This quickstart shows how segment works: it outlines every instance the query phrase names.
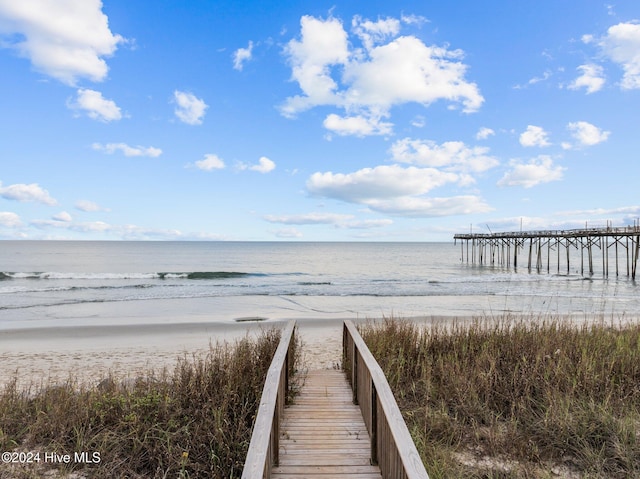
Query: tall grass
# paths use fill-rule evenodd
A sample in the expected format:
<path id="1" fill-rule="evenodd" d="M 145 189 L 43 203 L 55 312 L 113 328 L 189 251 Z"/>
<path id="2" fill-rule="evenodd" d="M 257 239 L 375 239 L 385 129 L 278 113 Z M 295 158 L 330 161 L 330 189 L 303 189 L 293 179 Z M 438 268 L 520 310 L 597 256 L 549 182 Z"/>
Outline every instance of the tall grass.
<path id="1" fill-rule="evenodd" d="M 0 395 L 0 451 L 57 452 L 61 454 L 86 451 L 100 453 L 99 464 L 72 463 L 59 468 L 64 472 L 74 471 L 92 478 L 228 478 L 240 476 L 267 371 L 280 339 L 280 329 L 265 330 L 257 339 L 244 338 L 231 345 L 227 343 L 212 345 L 205 357 L 181 357 L 173 371 L 153 372 L 128 384 L 107 377 L 97 389 L 69 382 L 63 385 L 38 389 L 18 390 L 16 381 L 8 385 Z M 41 477 L 53 466 L 42 462 L 36 464 L 0 469 L 0 477 Z"/>
<path id="2" fill-rule="evenodd" d="M 483 318 L 469 324 L 459 323 L 447 327 L 437 325 L 423 329 L 414 323 L 392 319 L 363 326 L 360 333 L 385 372 L 432 479 L 467 477 L 483 478 L 566 477 L 640 477 L 640 326 L 614 327 L 609 324 L 570 324 L 553 318 L 520 320 Z"/>

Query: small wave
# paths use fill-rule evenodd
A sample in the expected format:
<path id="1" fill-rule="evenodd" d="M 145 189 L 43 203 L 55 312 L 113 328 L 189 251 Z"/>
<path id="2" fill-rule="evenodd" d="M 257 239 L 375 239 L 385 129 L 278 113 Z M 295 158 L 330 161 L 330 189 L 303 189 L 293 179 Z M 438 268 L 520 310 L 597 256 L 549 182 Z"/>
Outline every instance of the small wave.
<path id="1" fill-rule="evenodd" d="M 131 285 L 117 286 L 110 286 L 106 285 L 94 286 L 59 286 L 34 288 L 30 287 L 21 287 L 19 286 L 7 288 L 0 288 L 0 294 L 13 294 L 18 293 L 22 294 L 39 293 L 49 293 L 66 292 L 87 291 L 112 290 L 143 289 L 153 288 L 155 285 L 147 284 L 129 284 Z"/>
<path id="2" fill-rule="evenodd" d="M 187 273 L 186 278 L 191 280 L 200 279 L 221 279 L 238 278 L 250 276 L 264 276 L 262 275 L 245 273 L 241 272 L 190 272 L 192 273 Z"/>
<path id="3" fill-rule="evenodd" d="M 332 283 L 330 282 L 298 282 L 297 284 L 301 286 L 309 286 L 328 285 L 332 285 Z"/>
<path id="4" fill-rule="evenodd" d="M 235 272 L 218 271 L 214 272 L 164 272 L 142 273 L 78 273 L 56 272 L 0 272 L 0 280 L 22 279 L 45 280 L 123 280 L 164 279 L 186 279 L 190 280 L 215 279 L 229 279 L 253 276 L 266 276 L 265 274 L 255 273 Z"/>

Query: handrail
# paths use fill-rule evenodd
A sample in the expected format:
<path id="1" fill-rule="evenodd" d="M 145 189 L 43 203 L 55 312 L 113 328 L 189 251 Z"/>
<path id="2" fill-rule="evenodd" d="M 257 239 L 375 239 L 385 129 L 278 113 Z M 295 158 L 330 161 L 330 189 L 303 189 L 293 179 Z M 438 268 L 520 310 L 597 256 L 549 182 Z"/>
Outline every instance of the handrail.
<path id="1" fill-rule="evenodd" d="M 289 364 L 292 359 L 289 354 L 296 322 L 290 320 L 282 332 L 280 342 L 270 365 L 266 378 L 257 415 L 255 421 L 252 435 L 241 478 L 246 479 L 270 478 L 272 465 L 278 465 L 279 443 L 280 432 L 279 428 L 280 418 L 283 412 L 288 390 L 289 370 Z"/>
<path id="2" fill-rule="evenodd" d="M 353 390 L 354 402 L 359 405 L 368 431 L 371 438 L 371 460 L 373 464 L 379 464 L 383 479 L 429 479 L 419 454 L 406 425 L 383 371 L 369 350 L 352 321 L 345 319 L 343 330 L 343 367 L 350 370 L 348 377 Z"/>

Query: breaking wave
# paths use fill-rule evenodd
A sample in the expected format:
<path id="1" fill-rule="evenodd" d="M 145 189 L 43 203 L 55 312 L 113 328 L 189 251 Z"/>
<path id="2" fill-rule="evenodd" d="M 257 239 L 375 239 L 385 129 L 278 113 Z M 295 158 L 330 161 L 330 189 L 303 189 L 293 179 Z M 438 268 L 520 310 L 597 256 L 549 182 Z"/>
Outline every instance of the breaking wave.
<path id="1" fill-rule="evenodd" d="M 139 273 L 79 273 L 57 272 L 0 272 L 0 280 L 23 279 L 46 280 L 59 280 L 63 279 L 72 280 L 116 280 L 169 279 L 206 280 L 226 279 L 256 276 L 268 276 L 264 274 L 256 273 L 218 271 L 212 272 L 199 272 L 161 272 Z"/>

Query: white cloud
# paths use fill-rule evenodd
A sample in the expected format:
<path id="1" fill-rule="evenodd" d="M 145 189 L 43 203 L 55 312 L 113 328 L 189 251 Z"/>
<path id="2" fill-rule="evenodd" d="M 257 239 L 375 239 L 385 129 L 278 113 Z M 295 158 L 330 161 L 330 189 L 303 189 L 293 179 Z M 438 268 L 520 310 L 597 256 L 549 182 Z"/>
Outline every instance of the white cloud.
<path id="1" fill-rule="evenodd" d="M 610 134 L 610 131 L 604 131 L 594 125 L 585 121 L 571 122 L 567 125 L 567 129 L 572 132 L 572 136 L 577 140 L 579 146 L 592 146 L 607 140 Z"/>
<path id="2" fill-rule="evenodd" d="M 473 195 L 442 198 L 410 197 L 403 197 L 386 200 L 375 200 L 368 203 L 370 209 L 383 213 L 399 216 L 414 217 L 436 217 L 490 212 L 493 209 L 480 197 Z"/>
<path id="3" fill-rule="evenodd" d="M 353 47 L 340 20 L 333 18 L 324 20 L 305 15 L 301 20 L 301 40 L 293 39 L 285 46 L 285 52 L 292 70 L 292 79 L 298 83 L 303 94 L 287 98 L 281 109 L 283 116 L 292 117 L 301 112 L 317 106 L 331 106 L 345 110 L 346 116 L 330 114 L 324 122 L 326 127 L 337 133 L 364 136 L 374 134 L 386 134 L 391 131 L 392 123 L 380 123 L 380 119 L 389 117 L 391 108 L 396 105 L 413 102 L 427 106 L 438 100 L 446 100 L 454 104 L 460 104 L 465 112 L 476 111 L 484 100 L 475 84 L 465 81 L 466 65 L 458 61 L 463 57 L 462 51 L 427 45 L 414 36 L 399 36 L 400 21 L 390 18 L 374 22 L 355 17 L 353 21 L 354 31 L 364 45 L 364 49 Z"/>
<path id="4" fill-rule="evenodd" d="M 495 135 L 495 131 L 493 129 L 485 127 L 481 127 L 476 134 L 476 139 L 481 140 L 485 140 L 489 138 L 491 136 Z"/>
<path id="5" fill-rule="evenodd" d="M 52 219 L 56 221 L 64 222 L 68 223 L 72 221 L 73 219 L 71 215 L 67 212 L 63 211 L 53 216 L 52 215 Z"/>
<path id="6" fill-rule="evenodd" d="M 254 165 L 249 168 L 250 170 L 257 171 L 261 173 L 268 173 L 276 169 L 276 164 L 268 158 L 266 156 L 262 156 L 258 161 L 258 165 Z"/>
<path id="7" fill-rule="evenodd" d="M 114 101 L 106 99 L 102 96 L 102 93 L 94 90 L 86 89 L 78 89 L 75 102 L 69 102 L 68 107 L 72 109 L 84 111 L 90 118 L 105 122 L 116 121 L 122 119 L 122 114 L 120 108 L 116 105 Z"/>
<path id="8" fill-rule="evenodd" d="M 578 67 L 577 69 L 581 71 L 582 75 L 577 78 L 569 85 L 569 89 L 577 90 L 585 87 L 587 95 L 598 91 L 603 87 L 605 80 L 603 73 L 603 69 L 601 66 L 593 64 L 586 64 Z"/>
<path id="9" fill-rule="evenodd" d="M 367 220 L 356 220 L 350 221 L 342 225 L 337 226 L 352 229 L 370 229 L 384 227 L 389 226 L 393 224 L 393 220 L 389 219 L 371 219 Z"/>
<path id="10" fill-rule="evenodd" d="M 3 188 L 0 182 L 0 197 L 10 200 L 15 200 L 21 202 L 36 202 L 51 206 L 57 205 L 57 201 L 51 197 L 48 191 L 43 189 L 37 183 L 27 184 L 15 184 L 4 187 Z"/>
<path id="11" fill-rule="evenodd" d="M 426 121 L 424 117 L 422 115 L 418 115 L 412 120 L 411 125 L 417 128 L 422 128 L 426 125 Z"/>
<path id="12" fill-rule="evenodd" d="M 239 71 L 242 71 L 244 63 L 252 59 L 253 42 L 250 40 L 247 48 L 240 48 L 235 51 L 233 56 L 234 62 L 233 68 Z"/>
<path id="13" fill-rule="evenodd" d="M 535 84 L 544 82 L 551 78 L 553 74 L 551 71 L 547 70 L 541 76 L 533 77 L 528 80 L 526 84 L 518 84 L 513 87 L 514 89 L 519 90 L 528 88 L 531 85 L 535 85 Z"/>
<path id="14" fill-rule="evenodd" d="M 628 207 L 611 208 L 607 209 L 603 208 L 590 209 L 582 210 L 562 211 L 557 213 L 558 215 L 575 216 L 607 216 L 623 214 L 628 215 L 640 215 L 640 206 L 626 206 Z"/>
<path id="15" fill-rule="evenodd" d="M 237 168 L 241 170 L 247 170 L 256 171 L 264 174 L 268 173 L 272 171 L 276 168 L 276 164 L 268 158 L 263 156 L 264 157 L 260 157 L 258 164 L 253 165 L 249 165 L 242 163 L 237 163 Z"/>
<path id="16" fill-rule="evenodd" d="M 310 213 L 298 215 L 283 215 L 279 216 L 275 215 L 267 215 L 263 218 L 268 222 L 292 225 L 305 225 L 334 224 L 341 223 L 354 219 L 353 215 L 338 214 L 330 213 L 321 213 L 313 212 L 315 213 Z"/>
<path id="17" fill-rule="evenodd" d="M 301 40 L 292 40 L 285 46 L 285 51 L 292 69 L 292 79 L 298 83 L 305 96 L 289 97 L 282 109 L 282 113 L 286 116 L 293 117 L 299 112 L 318 105 L 338 103 L 339 99 L 335 92 L 338 87 L 337 83 L 331 78 L 330 69 L 331 65 L 345 65 L 349 60 L 350 54 L 348 44 L 348 36 L 339 19 L 331 18 L 325 21 L 309 16 L 303 16 L 300 21 L 301 27 Z"/>
<path id="18" fill-rule="evenodd" d="M 348 106 L 360 106 L 376 110 L 385 110 L 396 104 L 415 102 L 427 105 L 441 99 L 456 103 L 462 103 L 464 112 L 477 111 L 484 100 L 478 91 L 477 86 L 464 80 L 466 66 L 458 61 L 463 55 L 460 50 L 451 51 L 444 48 L 426 45 L 416 37 L 402 36 L 387 44 L 373 48 L 365 60 L 352 62 L 346 66 L 344 77 L 346 83 L 350 86 L 344 95 Z"/>
<path id="19" fill-rule="evenodd" d="M 517 160 L 513 160 L 509 163 L 512 169 L 505 174 L 502 179 L 497 182 L 498 186 L 521 186 L 525 188 L 530 188 L 539 184 L 553 181 L 557 181 L 561 179 L 566 168 L 554 165 L 551 157 L 544 155 L 540 155 L 527 163 L 523 163 Z"/>
<path id="20" fill-rule="evenodd" d="M 332 225 L 338 228 L 359 229 L 369 229 L 383 227 L 393 224 L 393 221 L 389 219 L 381 219 L 359 220 L 352 215 L 328 213 L 319 213 L 315 212 L 301 215 L 285 215 L 281 216 L 271 215 L 264 216 L 265 220 L 272 223 L 278 223 L 290 225 Z"/>
<path id="21" fill-rule="evenodd" d="M 640 89 L 640 23 L 634 22 L 627 23 L 621 23 L 612 26 L 608 29 L 607 34 L 598 41 L 598 45 L 606 56 L 612 61 L 620 65 L 624 72 L 621 84 L 622 89 Z M 588 43 L 593 41 L 593 36 L 583 36 L 583 42 Z"/>
<path id="22" fill-rule="evenodd" d="M 21 226 L 22 224 L 20 217 L 16 214 L 12 212 L 0 212 L 0 225 L 6 227 L 12 228 Z"/>
<path id="23" fill-rule="evenodd" d="M 87 78 L 93 81 L 103 81 L 108 73 L 108 67 L 103 57 L 113 55 L 119 43 L 126 41 L 121 36 L 115 35 L 110 31 L 107 17 L 102 11 L 102 2 L 98 0 L 19 0 L 0 0 L 0 34 L 7 35 L 1 45 L 8 46 L 30 60 L 35 69 L 68 85 L 75 85 L 79 78 Z"/>
<path id="24" fill-rule="evenodd" d="M 393 159 L 398 162 L 415 164 L 430 167 L 446 167 L 449 171 L 482 172 L 499 165 L 499 161 L 495 158 L 488 155 L 489 148 L 483 147 L 467 147 L 463 142 L 451 141 L 439 145 L 432 141 L 426 140 L 413 140 L 409 138 L 405 138 L 394 143 L 390 149 Z"/>
<path id="25" fill-rule="evenodd" d="M 526 131 L 521 134 L 519 140 L 521 145 L 525 147 L 545 147 L 550 145 L 548 138 L 548 133 L 541 127 L 532 125 L 528 125 Z"/>
<path id="26" fill-rule="evenodd" d="M 528 84 L 533 85 L 543 82 L 549 79 L 552 75 L 552 73 L 548 70 L 546 71 L 545 71 L 541 77 L 535 77 L 531 78 L 528 82 Z"/>
<path id="27" fill-rule="evenodd" d="M 85 222 L 70 222 L 53 219 L 54 220 L 33 220 L 29 224 L 39 229 L 46 230 L 52 228 L 60 229 L 83 234 L 99 234 L 108 235 L 123 239 L 132 240 L 214 240 L 227 239 L 219 235 L 199 232 L 197 233 L 185 233 L 176 229 L 163 229 L 143 227 L 131 224 L 121 225 L 115 225 L 101 221 Z"/>
<path id="28" fill-rule="evenodd" d="M 75 208 L 81 211 L 86 212 L 109 211 L 109 209 L 104 208 L 94 202 L 86 200 L 80 200 L 75 203 Z"/>
<path id="29" fill-rule="evenodd" d="M 406 138 L 394 143 L 390 149 L 393 160 L 398 163 L 406 163 L 418 166 L 405 167 L 398 164 L 378 166 L 373 168 L 366 168 L 350 173 L 317 172 L 310 176 L 306 184 L 307 190 L 311 195 L 324 197 L 346 202 L 365 205 L 370 210 L 386 214 L 413 217 L 431 217 L 486 212 L 492 209 L 479 196 L 467 195 L 448 197 L 430 197 L 426 195 L 434 189 L 449 184 L 456 184 L 460 187 L 466 187 L 476 182 L 471 173 L 480 173 L 499 165 L 498 160 L 488 155 L 488 148 L 480 147 L 469 148 L 462 142 L 446 142 L 440 145 L 428 140 L 414 140 Z"/>
<path id="30" fill-rule="evenodd" d="M 548 217 L 537 217 L 520 216 L 516 217 L 509 217 L 492 220 L 488 224 L 492 231 L 514 231 L 522 229 L 524 231 L 529 231 L 539 229 L 543 229 L 547 230 L 552 229 L 571 229 L 571 227 L 565 222 L 552 221 L 552 219 Z"/>
<path id="31" fill-rule="evenodd" d="M 138 157 L 142 156 L 149 157 L 159 157 L 162 153 L 161 149 L 153 147 L 145 147 L 139 146 L 133 147 L 123 143 L 111 143 L 104 145 L 95 142 L 91 147 L 95 150 L 102 151 L 108 154 L 112 154 L 118 151 L 128 157 Z"/>
<path id="32" fill-rule="evenodd" d="M 281 229 L 274 232 L 272 232 L 275 236 L 281 238 L 286 239 L 290 239 L 295 238 L 293 239 L 301 238 L 304 236 L 303 235 L 300 231 L 295 228 L 284 228 L 286 229 Z"/>
<path id="33" fill-rule="evenodd" d="M 205 113 L 208 106 L 202 99 L 199 99 L 191 93 L 178 91 L 174 91 L 174 102 L 178 105 L 175 109 L 175 115 L 183 122 L 192 125 L 198 125 L 202 124 Z"/>
<path id="34" fill-rule="evenodd" d="M 555 213 L 556 216 L 563 217 L 567 223 L 570 222 L 573 224 L 572 228 L 577 228 L 611 226 L 628 226 L 637 225 L 640 214 L 640 204 L 633 206 L 625 206 L 614 208 L 598 208 L 581 210 L 561 211 Z"/>
<path id="35" fill-rule="evenodd" d="M 249 169 L 255 171 L 262 173 L 268 173 L 272 171 L 276 168 L 276 164 L 268 158 L 263 156 L 259 159 L 259 163 L 250 167 Z"/>
<path id="36" fill-rule="evenodd" d="M 388 18 L 374 22 L 367 19 L 363 19 L 357 14 L 352 20 L 352 28 L 354 32 L 361 40 L 367 50 L 371 50 L 375 44 L 381 43 L 387 39 L 397 36 L 400 30 L 400 20 L 393 18 Z"/>
<path id="37" fill-rule="evenodd" d="M 430 22 L 426 17 L 413 14 L 407 14 L 409 15 L 402 14 L 401 17 L 401 21 L 406 24 L 412 25 L 416 25 L 421 26 L 425 23 L 429 23 Z"/>
<path id="38" fill-rule="evenodd" d="M 224 161 L 215 154 L 207 154 L 203 160 L 197 161 L 195 163 L 196 168 L 205 171 L 211 171 L 219 169 L 224 169 L 225 165 Z"/>
<path id="39" fill-rule="evenodd" d="M 323 122 L 323 126 L 328 130 L 342 136 L 352 135 L 362 137 L 372 135 L 387 135 L 391 134 L 393 125 L 387 122 L 382 122 L 380 118 L 359 115 L 355 116 L 342 117 L 336 114 L 329 114 Z"/>
<path id="40" fill-rule="evenodd" d="M 434 168 L 418 168 L 414 167 L 404 168 L 398 165 L 384 165 L 373 168 L 365 168 L 349 174 L 327 172 L 323 173 L 314 173 L 308 180 L 306 185 L 309 192 L 313 195 L 327 197 L 355 203 L 366 203 L 370 200 L 424 194 L 437 187 L 456 181 L 460 178 L 457 174 L 440 171 Z"/>

